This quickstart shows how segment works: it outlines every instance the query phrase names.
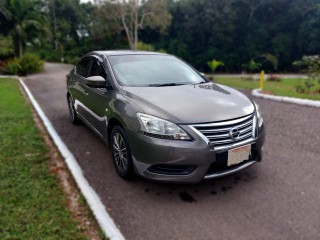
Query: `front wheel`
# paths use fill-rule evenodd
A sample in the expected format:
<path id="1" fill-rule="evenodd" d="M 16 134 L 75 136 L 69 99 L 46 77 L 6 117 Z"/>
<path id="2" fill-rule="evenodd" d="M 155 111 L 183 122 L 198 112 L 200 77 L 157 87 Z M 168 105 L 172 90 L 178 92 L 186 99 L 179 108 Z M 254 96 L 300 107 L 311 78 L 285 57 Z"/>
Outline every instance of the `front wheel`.
<path id="1" fill-rule="evenodd" d="M 131 152 L 129 144 L 127 135 L 122 127 L 117 125 L 113 129 L 111 133 L 111 149 L 113 161 L 118 174 L 123 178 L 126 179 L 132 179 L 134 176 L 134 172 Z"/>
<path id="2" fill-rule="evenodd" d="M 77 114 L 74 107 L 73 99 L 71 95 L 69 95 L 68 98 L 68 103 L 69 113 L 70 119 L 73 124 L 79 124 L 81 121 L 77 115 Z"/>

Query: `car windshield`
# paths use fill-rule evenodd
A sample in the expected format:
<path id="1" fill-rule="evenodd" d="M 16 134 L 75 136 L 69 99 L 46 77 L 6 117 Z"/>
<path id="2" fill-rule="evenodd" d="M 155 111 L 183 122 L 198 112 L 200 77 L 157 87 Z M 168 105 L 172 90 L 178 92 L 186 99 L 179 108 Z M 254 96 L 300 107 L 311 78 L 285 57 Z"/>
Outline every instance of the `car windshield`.
<path id="1" fill-rule="evenodd" d="M 197 84 L 205 82 L 203 77 L 184 62 L 172 56 L 164 55 L 153 55 L 130 55 L 112 56 L 108 57 L 118 81 L 125 86 L 149 86 L 153 87 L 181 85 L 188 84 Z"/>

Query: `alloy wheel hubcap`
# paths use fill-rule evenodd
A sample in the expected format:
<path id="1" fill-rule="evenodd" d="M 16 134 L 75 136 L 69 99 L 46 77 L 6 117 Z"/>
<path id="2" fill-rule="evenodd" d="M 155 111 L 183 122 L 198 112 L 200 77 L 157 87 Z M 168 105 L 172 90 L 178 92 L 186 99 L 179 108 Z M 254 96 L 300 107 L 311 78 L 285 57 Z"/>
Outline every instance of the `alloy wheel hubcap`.
<path id="1" fill-rule="evenodd" d="M 125 143 L 123 138 L 119 133 L 115 133 L 113 137 L 113 154 L 115 161 L 117 167 L 120 172 L 124 172 L 127 170 L 128 164 L 127 155 L 127 151 Z"/>

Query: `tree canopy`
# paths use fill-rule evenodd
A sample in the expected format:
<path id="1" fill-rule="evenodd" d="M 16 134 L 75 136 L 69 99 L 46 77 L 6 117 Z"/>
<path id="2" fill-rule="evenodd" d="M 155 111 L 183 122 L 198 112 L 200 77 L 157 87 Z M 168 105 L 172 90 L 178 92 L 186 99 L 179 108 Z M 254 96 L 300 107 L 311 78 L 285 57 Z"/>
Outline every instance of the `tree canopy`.
<path id="1" fill-rule="evenodd" d="M 2 1 L 0 5 L 0 13 L 2 17 L 0 24 L 2 30 L 1 33 L 7 34 L 12 37 L 14 43 L 15 53 L 21 57 L 24 49 L 28 40 L 31 41 L 34 34 L 39 33 L 43 33 L 47 32 L 46 26 L 44 22 L 43 11 L 40 7 L 43 7 L 42 2 L 35 0 L 9 0 L 5 1 Z"/>
<path id="2" fill-rule="evenodd" d="M 40 54 L 43 58 L 53 61 L 63 60 L 73 62 L 88 51 L 99 49 L 134 49 L 138 47 L 150 45 L 149 49 L 161 50 L 185 59 L 201 71 L 210 72 L 209 60 L 217 59 L 225 64 L 217 71 L 238 72 L 253 63 L 268 71 L 292 71 L 298 69 L 292 63 L 297 60 L 301 59 L 303 55 L 316 55 L 320 53 L 320 0 L 165 0 L 96 0 L 92 3 L 82 3 L 78 0 L 0 0 L 0 36 L 8 38 L 7 43 L 12 42 L 17 56 L 25 49 Z"/>

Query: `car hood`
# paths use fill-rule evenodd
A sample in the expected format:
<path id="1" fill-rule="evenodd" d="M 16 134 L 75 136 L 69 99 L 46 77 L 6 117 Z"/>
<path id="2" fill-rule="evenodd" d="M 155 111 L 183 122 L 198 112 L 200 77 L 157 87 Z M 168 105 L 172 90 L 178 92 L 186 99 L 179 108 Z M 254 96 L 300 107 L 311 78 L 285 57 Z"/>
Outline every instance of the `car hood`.
<path id="1" fill-rule="evenodd" d="M 250 99 L 240 92 L 229 87 L 212 83 L 208 83 L 204 84 L 157 87 L 123 87 L 124 95 L 141 108 L 144 112 L 144 113 L 163 118 L 178 124 L 183 124 L 200 123 L 220 121 L 237 118 L 250 114 L 254 112 L 254 106 Z"/>

